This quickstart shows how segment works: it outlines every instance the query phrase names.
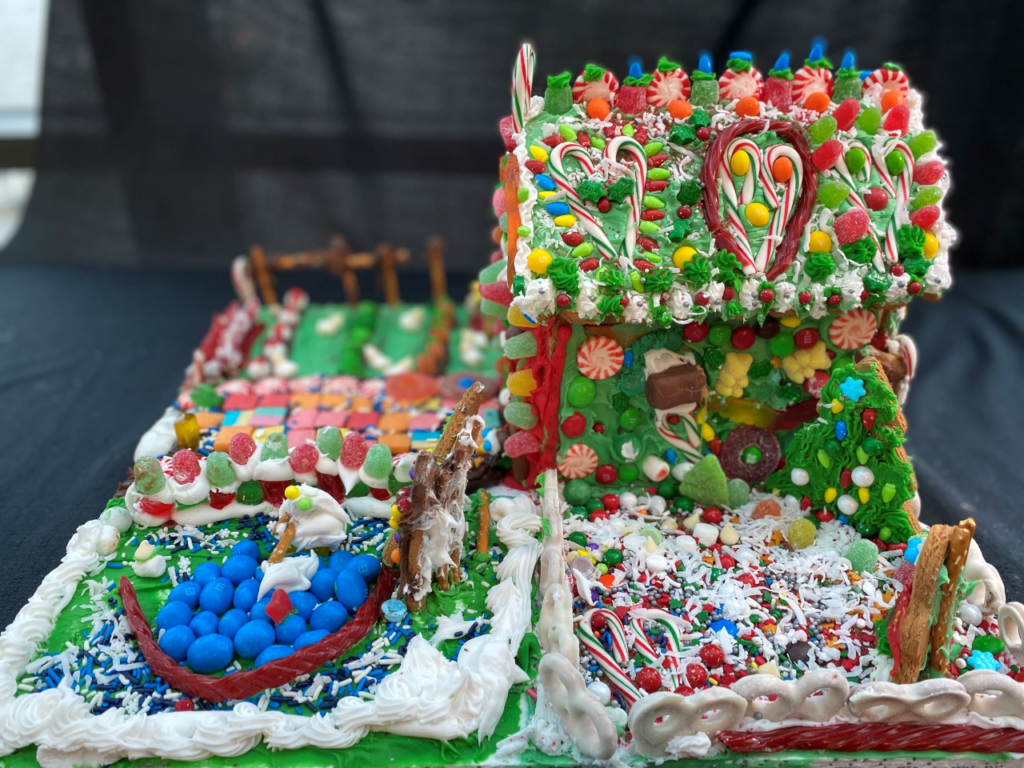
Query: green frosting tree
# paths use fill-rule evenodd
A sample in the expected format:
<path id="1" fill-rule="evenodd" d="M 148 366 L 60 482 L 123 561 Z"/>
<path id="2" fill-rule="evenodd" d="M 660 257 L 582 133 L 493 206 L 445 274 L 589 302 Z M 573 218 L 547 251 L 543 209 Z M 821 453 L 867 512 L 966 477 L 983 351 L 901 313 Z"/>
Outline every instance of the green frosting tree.
<path id="1" fill-rule="evenodd" d="M 834 371 L 821 393 L 820 418 L 801 427 L 793 436 L 785 451 L 785 467 L 767 478 L 766 487 L 799 498 L 807 496 L 815 508 L 846 516 L 862 536 L 890 542 L 905 542 L 918 531 L 917 521 L 904 506 L 916 493 L 916 481 L 908 456 L 903 448 L 905 423 L 896 397 L 878 361 L 872 357 L 851 366 L 844 366 Z"/>

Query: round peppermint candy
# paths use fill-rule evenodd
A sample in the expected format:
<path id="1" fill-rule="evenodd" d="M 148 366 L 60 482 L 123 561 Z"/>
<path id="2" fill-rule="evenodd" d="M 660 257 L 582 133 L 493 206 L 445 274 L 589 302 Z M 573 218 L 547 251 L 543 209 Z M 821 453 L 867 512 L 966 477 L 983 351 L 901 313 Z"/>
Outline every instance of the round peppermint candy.
<path id="1" fill-rule="evenodd" d="M 577 366 L 583 375 L 593 380 L 602 380 L 613 376 L 622 368 L 624 360 L 624 354 L 622 346 L 613 339 L 603 336 L 590 336 L 579 348 L 577 354 Z"/>
<path id="2" fill-rule="evenodd" d="M 731 101 L 748 97 L 762 98 L 764 84 L 762 75 L 755 67 L 749 70 L 738 72 L 730 69 L 725 71 L 719 79 L 720 97 Z"/>
<path id="3" fill-rule="evenodd" d="M 900 70 L 892 70 L 884 68 L 880 68 L 875 70 L 863 81 L 862 92 L 866 95 L 871 88 L 876 85 L 880 85 L 882 95 L 891 90 L 899 90 L 904 97 L 909 93 L 909 82 L 905 73 Z"/>
<path id="4" fill-rule="evenodd" d="M 567 451 L 564 458 L 558 463 L 558 469 L 566 479 L 581 479 L 588 476 L 596 470 L 599 462 L 597 452 L 591 447 L 583 443 L 575 443 Z"/>
<path id="5" fill-rule="evenodd" d="M 584 78 L 584 73 L 578 76 L 573 87 L 573 98 L 575 103 L 584 103 L 597 98 L 602 99 L 612 106 L 619 89 L 619 83 L 617 79 L 611 72 L 606 70 L 600 79 L 588 82 Z"/>
<path id="6" fill-rule="evenodd" d="M 847 311 L 835 318 L 828 328 L 829 340 L 837 347 L 844 350 L 853 350 L 869 344 L 877 331 L 877 322 L 873 313 L 866 309 L 861 308 Z"/>
<path id="7" fill-rule="evenodd" d="M 654 74 L 652 81 L 647 88 L 647 104 L 659 107 L 667 107 L 674 101 L 681 99 L 688 99 L 691 91 L 691 83 L 687 74 L 681 68 L 666 72 L 659 71 Z"/>
<path id="8" fill-rule="evenodd" d="M 834 87 L 833 75 L 830 69 L 805 66 L 799 69 L 794 75 L 792 92 L 794 101 L 802 106 L 807 97 L 813 93 L 824 92 L 831 98 Z"/>

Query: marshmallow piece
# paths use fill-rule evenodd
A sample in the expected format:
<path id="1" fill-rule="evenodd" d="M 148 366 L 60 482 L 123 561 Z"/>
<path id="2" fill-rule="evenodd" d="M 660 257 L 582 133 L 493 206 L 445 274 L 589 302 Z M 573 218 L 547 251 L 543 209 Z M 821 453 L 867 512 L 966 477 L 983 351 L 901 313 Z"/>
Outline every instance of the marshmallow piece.
<path id="1" fill-rule="evenodd" d="M 133 562 L 132 565 L 134 571 L 137 576 L 149 578 L 159 578 L 163 576 L 166 571 L 166 558 L 163 556 L 155 556 L 141 562 Z"/>
<path id="2" fill-rule="evenodd" d="M 104 523 L 116 527 L 120 533 L 124 533 L 131 527 L 132 521 L 131 515 L 126 507 L 118 506 L 114 506 L 106 509 L 100 516 L 100 520 Z"/>
<path id="3" fill-rule="evenodd" d="M 669 475 L 670 469 L 668 463 L 656 455 L 652 454 L 645 457 L 642 467 L 644 474 L 653 482 L 659 482 L 665 479 Z"/>
<path id="4" fill-rule="evenodd" d="M 707 523 L 697 523 L 693 529 L 693 534 L 697 541 L 706 546 L 711 546 L 717 542 L 719 535 L 719 529 L 712 525 Z"/>
<path id="5" fill-rule="evenodd" d="M 96 550 L 99 555 L 105 557 L 110 555 L 116 551 L 120 537 L 120 532 L 116 526 L 105 524 L 100 530 L 96 546 Z"/>
<path id="6" fill-rule="evenodd" d="M 676 550 L 682 554 L 688 554 L 698 551 L 698 545 L 696 540 L 692 536 L 684 535 L 675 538 L 674 541 Z"/>
<path id="7" fill-rule="evenodd" d="M 156 552 L 156 547 L 148 541 L 144 540 L 138 547 L 134 555 L 134 559 L 139 562 L 145 561 L 151 558 Z"/>

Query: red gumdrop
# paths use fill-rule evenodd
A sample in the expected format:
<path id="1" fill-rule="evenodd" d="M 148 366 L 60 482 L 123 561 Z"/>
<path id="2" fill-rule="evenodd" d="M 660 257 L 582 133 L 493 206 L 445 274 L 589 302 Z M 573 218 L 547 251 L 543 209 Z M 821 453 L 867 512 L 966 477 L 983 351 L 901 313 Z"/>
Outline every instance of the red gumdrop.
<path id="1" fill-rule="evenodd" d="M 566 418 L 561 425 L 561 430 L 566 437 L 574 438 L 582 435 L 586 428 L 586 418 L 583 414 L 576 412 Z"/>
<path id="2" fill-rule="evenodd" d="M 503 446 L 503 450 L 509 457 L 514 458 L 530 454 L 537 453 L 540 449 L 540 443 L 538 439 L 532 432 L 519 431 L 507 438 Z"/>
<path id="3" fill-rule="evenodd" d="M 610 199 L 606 196 L 600 198 L 596 205 L 598 209 L 601 213 L 608 213 L 611 208 L 611 203 Z"/>
<path id="4" fill-rule="evenodd" d="M 819 339 L 819 334 L 817 330 L 813 328 L 803 328 L 794 333 L 794 340 L 797 347 L 801 349 L 809 349 L 815 345 Z"/>
<path id="5" fill-rule="evenodd" d="M 662 681 L 661 674 L 655 669 L 651 667 L 645 667 L 636 672 L 635 678 L 635 684 L 641 689 L 649 693 L 657 692 L 662 686 Z"/>
<path id="6" fill-rule="evenodd" d="M 511 152 L 515 150 L 516 146 L 515 142 L 512 137 L 514 132 L 513 119 L 511 115 L 501 118 L 499 125 L 499 129 L 507 151 Z"/>
<path id="7" fill-rule="evenodd" d="M 709 669 L 714 669 L 722 666 L 725 660 L 725 654 L 719 646 L 715 645 L 705 645 L 700 649 L 699 654 L 702 661 Z"/>
<path id="8" fill-rule="evenodd" d="M 292 451 L 289 457 L 289 464 L 295 473 L 309 473 L 314 471 L 319 458 L 319 452 L 315 446 L 307 443 L 296 448 Z"/>
<path id="9" fill-rule="evenodd" d="M 566 231 L 561 236 L 564 243 L 571 247 L 579 246 L 584 240 L 582 233 L 575 231 Z"/>
<path id="10" fill-rule="evenodd" d="M 496 282 L 484 284 L 479 286 L 479 292 L 482 298 L 489 300 L 506 307 L 510 306 L 514 297 L 510 288 L 505 280 L 502 279 Z"/>
<path id="11" fill-rule="evenodd" d="M 685 676 L 687 681 L 693 689 L 701 688 L 707 681 L 707 670 L 699 664 L 695 663 L 691 663 L 685 669 Z"/>
<path id="12" fill-rule="evenodd" d="M 854 122 L 860 112 L 860 102 L 856 99 L 851 98 L 843 101 L 832 114 L 837 123 L 837 129 L 845 131 L 853 127 Z"/>
<path id="13" fill-rule="evenodd" d="M 781 78 L 769 77 L 764 83 L 764 98 L 767 103 L 775 107 L 783 113 L 787 112 L 792 104 L 792 81 Z"/>
<path id="14" fill-rule="evenodd" d="M 623 112 L 627 114 L 638 114 L 642 112 L 646 109 L 647 103 L 646 86 L 622 86 L 620 89 L 615 101 L 615 106 Z"/>
<path id="15" fill-rule="evenodd" d="M 904 104 L 898 104 L 887 113 L 883 123 L 883 127 L 885 131 L 898 132 L 900 136 L 905 135 L 909 128 L 910 114 L 909 108 Z"/>
<path id="16" fill-rule="evenodd" d="M 933 160 L 915 166 L 913 177 L 914 182 L 921 185 L 932 185 L 937 183 L 942 177 L 945 171 L 943 162 L 939 160 Z"/>
<path id="17" fill-rule="evenodd" d="M 870 226 L 870 218 L 865 211 L 855 208 L 840 215 L 835 219 L 834 226 L 835 235 L 840 245 L 848 244 L 859 240 L 868 234 Z"/>
<path id="18" fill-rule="evenodd" d="M 745 350 L 751 347 L 757 338 L 753 328 L 746 326 L 739 326 L 733 330 L 730 340 L 732 346 L 738 350 Z"/>
<path id="19" fill-rule="evenodd" d="M 275 624 L 279 624 L 294 610 L 294 606 L 287 593 L 282 589 L 275 589 L 271 598 L 265 609 L 266 614 Z"/>
<path id="20" fill-rule="evenodd" d="M 348 469 L 359 469 L 362 465 L 369 448 L 363 435 L 353 430 L 348 432 L 344 437 L 340 459 L 343 466 Z"/>
<path id="21" fill-rule="evenodd" d="M 875 424 L 877 419 L 877 412 L 872 408 L 868 408 L 861 412 L 861 421 L 866 430 L 871 430 Z"/>
<path id="22" fill-rule="evenodd" d="M 243 433 L 236 433 L 230 440 L 228 452 L 231 460 L 237 464 L 241 465 L 245 465 L 254 453 L 256 449 L 256 445 L 250 435 Z"/>
<path id="23" fill-rule="evenodd" d="M 684 326 L 684 338 L 691 343 L 696 343 L 705 339 L 709 332 L 709 326 L 705 323 L 699 323 L 691 322 Z"/>
<path id="24" fill-rule="evenodd" d="M 617 480 L 617 471 L 615 467 L 611 465 L 603 465 L 598 467 L 595 473 L 595 478 L 597 482 L 606 485 L 613 483 Z"/>
<path id="25" fill-rule="evenodd" d="M 940 213 L 939 207 L 935 205 L 927 205 L 910 214 L 910 220 L 911 224 L 919 227 L 924 230 L 928 230 L 932 228 L 938 220 Z"/>
<path id="26" fill-rule="evenodd" d="M 816 168 L 820 170 L 828 170 L 835 166 L 837 161 L 843 152 L 843 145 L 839 140 L 831 139 L 824 143 L 813 152 L 812 157 L 813 163 Z"/>
<path id="27" fill-rule="evenodd" d="M 173 457 L 172 464 L 172 471 L 174 480 L 180 484 L 187 484 L 193 482 L 199 475 L 201 470 L 197 457 L 191 450 L 185 449 L 176 452 Z"/>
<path id="28" fill-rule="evenodd" d="M 802 386 L 807 394 L 816 399 L 820 399 L 820 394 L 822 389 L 828 381 L 830 377 L 829 372 L 820 370 L 815 372 L 813 376 L 805 379 Z"/>
<path id="29" fill-rule="evenodd" d="M 876 211 L 884 209 L 888 203 L 889 199 L 888 193 L 883 189 L 879 187 L 872 187 L 864 192 L 863 198 L 866 206 L 871 210 Z"/>

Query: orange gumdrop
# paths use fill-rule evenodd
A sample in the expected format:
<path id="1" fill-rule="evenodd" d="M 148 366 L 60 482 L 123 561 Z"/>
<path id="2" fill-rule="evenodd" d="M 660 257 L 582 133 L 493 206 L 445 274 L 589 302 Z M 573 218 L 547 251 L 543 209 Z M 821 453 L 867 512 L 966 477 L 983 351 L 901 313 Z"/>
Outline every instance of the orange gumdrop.
<path id="1" fill-rule="evenodd" d="M 400 551 L 397 547 L 391 551 L 391 556 L 392 562 L 396 564 L 400 563 Z"/>
<path id="2" fill-rule="evenodd" d="M 675 119 L 684 119 L 690 116 L 693 110 L 690 102 L 684 99 L 677 99 L 670 103 L 668 107 L 668 111 L 671 117 Z"/>
<path id="3" fill-rule="evenodd" d="M 791 178 L 793 171 L 793 166 L 791 160 L 786 157 L 780 157 L 772 164 L 772 174 L 775 181 L 781 183 L 785 183 Z"/>
<path id="4" fill-rule="evenodd" d="M 881 109 L 884 114 L 896 106 L 904 103 L 905 99 L 901 91 L 897 89 L 886 91 L 881 100 Z"/>
<path id="5" fill-rule="evenodd" d="M 612 587 L 614 583 L 614 576 L 611 574 L 604 574 L 599 578 L 599 582 L 603 585 L 608 588 Z"/>
<path id="6" fill-rule="evenodd" d="M 492 231 L 492 239 L 494 243 L 500 245 L 502 238 L 504 234 L 501 229 L 500 226 L 496 226 Z"/>
<path id="7" fill-rule="evenodd" d="M 781 505 L 773 499 L 765 499 L 758 503 L 752 513 L 751 518 L 755 520 L 770 516 L 781 516 Z"/>
<path id="8" fill-rule="evenodd" d="M 757 117 L 760 113 L 760 104 L 757 98 L 752 96 L 741 98 L 737 103 L 735 109 L 735 113 L 740 116 L 749 117 Z"/>
<path id="9" fill-rule="evenodd" d="M 804 108 L 815 111 L 820 113 L 826 111 L 832 101 L 826 92 L 821 91 L 812 93 L 805 99 Z"/>
<path id="10" fill-rule="evenodd" d="M 600 120 L 604 120 L 610 113 L 610 105 L 604 99 L 596 98 L 588 101 L 587 106 L 587 113 L 592 118 Z"/>

